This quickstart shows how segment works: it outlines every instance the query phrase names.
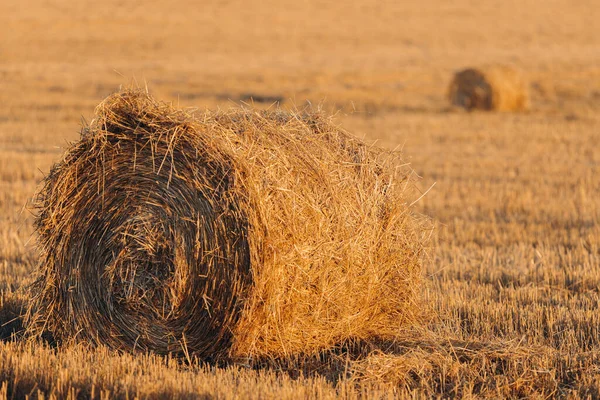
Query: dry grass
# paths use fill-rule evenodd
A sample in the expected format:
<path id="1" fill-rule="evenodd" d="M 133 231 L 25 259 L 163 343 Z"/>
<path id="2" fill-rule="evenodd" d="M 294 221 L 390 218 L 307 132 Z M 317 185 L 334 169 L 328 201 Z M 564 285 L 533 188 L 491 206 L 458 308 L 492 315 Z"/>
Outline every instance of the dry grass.
<path id="1" fill-rule="evenodd" d="M 81 114 L 89 120 L 91 109 L 126 80 L 120 74 L 149 82 L 155 96 L 189 106 L 228 108 L 240 99 L 265 99 L 257 107 L 270 107 L 267 98 L 282 99 L 283 107 L 323 102 L 327 109 L 342 109 L 335 120 L 351 132 L 388 148 L 402 146 L 405 159 L 422 178 L 422 190 L 435 186 L 416 206 L 439 222 L 438 237 L 426 270 L 423 295 L 431 316 L 425 332 L 409 332 L 395 343 L 350 344 L 331 354 L 315 356 L 304 372 L 317 375 L 305 378 L 271 367 L 266 369 L 218 368 L 170 362 L 167 357 L 120 354 L 101 348 L 69 346 L 58 349 L 17 339 L 0 343 L 0 394 L 23 398 L 26 394 L 65 397 L 74 392 L 98 396 L 167 398 L 174 397 L 264 398 L 319 397 L 532 397 L 597 398 L 600 385 L 598 354 L 600 347 L 599 292 L 600 150 L 596 144 L 600 123 L 600 38 L 595 31 L 600 10 L 593 2 L 550 1 L 540 7 L 537 1 L 471 2 L 388 2 L 366 8 L 357 3 L 298 2 L 284 7 L 269 1 L 249 7 L 236 0 L 197 5 L 190 2 L 169 10 L 160 2 L 131 3 L 116 1 L 66 3 L 36 0 L 21 4 L 1 3 L 0 124 L 0 310 L 3 337 L 19 331 L 23 321 L 13 318 L 27 306 L 20 290 L 29 283 L 39 257 L 32 245 L 33 217 L 23 208 L 53 163 L 59 161 L 67 140 L 77 140 Z M 492 63 L 511 64 L 528 73 L 532 110 L 527 113 L 462 113 L 448 109 L 447 80 L 460 67 Z"/>

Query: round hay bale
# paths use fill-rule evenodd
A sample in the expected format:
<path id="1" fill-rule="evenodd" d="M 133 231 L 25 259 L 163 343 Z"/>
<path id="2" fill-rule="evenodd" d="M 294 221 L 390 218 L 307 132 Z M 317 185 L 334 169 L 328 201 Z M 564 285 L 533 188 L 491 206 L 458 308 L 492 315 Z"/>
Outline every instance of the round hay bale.
<path id="1" fill-rule="evenodd" d="M 470 111 L 474 109 L 492 111 L 523 111 L 529 109 L 529 100 L 528 85 L 520 72 L 514 68 L 506 66 L 495 65 L 484 67 L 479 69 L 469 68 L 456 73 L 450 85 L 449 92 L 449 99 L 452 104 L 466 109 Z"/>
<path id="2" fill-rule="evenodd" d="M 41 256 L 38 278 L 31 290 L 33 298 L 27 318 L 29 330 L 37 334 L 47 329 L 60 341 L 76 339 L 129 351 L 137 350 L 191 355 L 214 360 L 294 356 L 322 351 L 347 340 L 391 337 L 416 320 L 416 295 L 420 277 L 424 238 L 423 221 L 407 204 L 413 186 L 410 168 L 394 153 L 370 147 L 344 132 L 319 113 L 258 112 L 244 109 L 196 114 L 156 101 L 143 91 L 127 90 L 109 97 L 97 107 L 95 118 L 52 169 L 38 195 L 37 231 Z"/>

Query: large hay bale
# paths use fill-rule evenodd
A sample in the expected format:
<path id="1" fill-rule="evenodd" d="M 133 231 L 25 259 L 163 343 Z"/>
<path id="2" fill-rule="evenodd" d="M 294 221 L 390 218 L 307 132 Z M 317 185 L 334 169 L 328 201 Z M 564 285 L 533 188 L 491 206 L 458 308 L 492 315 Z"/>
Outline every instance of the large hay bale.
<path id="1" fill-rule="evenodd" d="M 529 96 L 527 83 L 521 73 L 517 69 L 507 66 L 493 65 L 478 69 L 470 68 L 456 73 L 450 85 L 449 92 L 449 99 L 452 104 L 470 110 L 477 109 L 481 110 L 510 111 L 523 111 L 529 109 Z"/>
<path id="2" fill-rule="evenodd" d="M 96 117 L 48 175 L 38 197 L 37 228 L 41 258 L 27 323 L 31 332 L 51 331 L 58 340 L 80 339 L 118 349 L 188 354 L 219 360 L 243 357 L 268 358 L 312 354 L 347 340 L 394 336 L 402 327 L 414 322 L 424 237 L 420 218 L 406 205 L 412 188 L 411 171 L 395 153 L 373 148 L 348 135 L 318 113 L 258 112 L 244 109 L 196 115 L 156 101 L 144 92 L 129 90 L 110 96 L 97 107 Z"/>

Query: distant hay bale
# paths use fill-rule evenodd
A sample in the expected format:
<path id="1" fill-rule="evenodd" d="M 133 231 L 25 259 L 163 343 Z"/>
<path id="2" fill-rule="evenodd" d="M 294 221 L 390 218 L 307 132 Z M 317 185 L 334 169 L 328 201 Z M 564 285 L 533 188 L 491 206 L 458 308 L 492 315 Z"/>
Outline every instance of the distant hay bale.
<path id="1" fill-rule="evenodd" d="M 449 99 L 452 104 L 470 110 L 476 109 L 483 110 L 508 111 L 523 111 L 529 109 L 529 96 L 527 83 L 519 71 L 511 67 L 497 65 L 477 69 L 469 68 L 456 73 L 450 85 L 449 92 Z"/>
<path id="2" fill-rule="evenodd" d="M 27 319 L 29 332 L 48 330 L 59 340 L 83 340 L 117 349 L 193 355 L 211 360 L 256 359 L 314 354 L 348 340 L 391 337 L 415 319 L 424 238 L 423 221 L 407 204 L 413 187 L 411 170 L 395 153 L 371 147 L 342 131 L 319 113 L 258 112 L 244 109 L 195 115 L 156 101 L 143 91 L 127 90 L 110 96 L 97 107 L 95 118 L 52 169 L 37 198 L 38 209 L 37 226 L 41 259 Z"/>

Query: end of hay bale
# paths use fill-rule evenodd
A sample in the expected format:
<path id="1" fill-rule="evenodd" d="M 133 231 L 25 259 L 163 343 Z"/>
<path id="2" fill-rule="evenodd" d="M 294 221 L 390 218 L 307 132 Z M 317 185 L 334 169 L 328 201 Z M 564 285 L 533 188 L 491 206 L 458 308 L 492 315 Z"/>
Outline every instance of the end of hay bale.
<path id="1" fill-rule="evenodd" d="M 37 228 L 41 257 L 27 320 L 31 333 L 47 329 L 59 340 L 77 339 L 129 351 L 136 350 L 195 355 L 205 359 L 269 358 L 318 353 L 346 340 L 393 336 L 402 327 L 415 322 L 425 237 L 421 218 L 409 209 L 412 172 L 398 154 L 365 145 L 318 113 L 262 112 L 244 109 L 196 115 L 157 101 L 143 91 L 126 90 L 106 98 L 96 109 L 96 116 L 47 177 L 38 197 Z"/>
<path id="2" fill-rule="evenodd" d="M 521 72 L 513 67 L 501 65 L 494 65 L 480 68 L 470 68 L 457 72 L 454 76 L 449 88 L 448 96 L 451 104 L 468 110 L 503 111 L 527 111 L 530 105 L 528 85 Z"/>

